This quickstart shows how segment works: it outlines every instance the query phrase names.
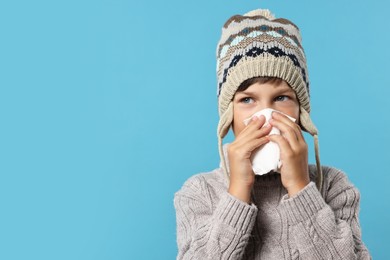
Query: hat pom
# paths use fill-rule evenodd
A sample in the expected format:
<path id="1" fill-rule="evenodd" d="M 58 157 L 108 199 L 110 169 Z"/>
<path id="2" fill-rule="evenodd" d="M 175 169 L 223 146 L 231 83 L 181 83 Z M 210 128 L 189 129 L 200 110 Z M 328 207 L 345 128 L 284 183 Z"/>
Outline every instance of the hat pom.
<path id="1" fill-rule="evenodd" d="M 262 16 L 270 20 L 275 19 L 275 16 L 269 11 L 271 10 L 265 9 L 255 9 L 257 10 L 253 10 L 246 13 L 245 12 L 244 16 L 254 17 L 252 16 Z"/>

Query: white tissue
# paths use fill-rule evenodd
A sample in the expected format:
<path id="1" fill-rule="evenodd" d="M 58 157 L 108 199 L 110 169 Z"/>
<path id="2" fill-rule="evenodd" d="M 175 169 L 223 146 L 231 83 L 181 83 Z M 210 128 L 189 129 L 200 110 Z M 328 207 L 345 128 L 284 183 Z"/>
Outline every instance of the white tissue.
<path id="1" fill-rule="evenodd" d="M 271 141 L 260 147 L 260 148 L 252 154 L 252 158 L 251 159 L 252 163 L 252 167 L 255 174 L 259 175 L 263 175 L 268 173 L 272 171 L 280 172 L 280 169 L 282 165 L 280 158 L 280 149 L 277 143 Z M 257 118 L 261 115 L 265 116 L 266 121 L 262 127 L 269 125 L 269 121 L 272 117 L 272 112 L 275 111 L 287 116 L 290 119 L 295 122 L 295 119 L 279 111 L 273 109 L 267 108 L 253 114 L 250 118 L 244 120 L 244 124 L 248 125 L 252 118 L 256 116 Z M 274 127 L 273 126 L 269 135 L 275 134 L 280 135 L 280 130 Z"/>

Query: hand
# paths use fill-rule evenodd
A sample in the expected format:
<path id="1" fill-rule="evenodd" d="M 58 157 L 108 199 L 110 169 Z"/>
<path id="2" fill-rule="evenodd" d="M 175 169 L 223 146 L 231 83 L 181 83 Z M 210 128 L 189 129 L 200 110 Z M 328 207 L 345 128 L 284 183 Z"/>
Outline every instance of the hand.
<path id="1" fill-rule="evenodd" d="M 308 149 L 301 130 L 299 126 L 284 115 L 280 113 L 274 112 L 270 121 L 271 125 L 277 128 L 281 131 L 281 135 L 270 135 L 269 140 L 278 144 L 280 148 L 280 154 L 282 163 L 281 170 L 281 178 L 283 186 L 286 188 L 290 197 L 294 195 L 304 188 L 310 182 L 308 168 Z"/>
<path id="2" fill-rule="evenodd" d="M 229 145 L 227 150 L 228 154 L 230 173 L 229 193 L 241 200 L 249 203 L 251 191 L 255 178 L 252 168 L 251 159 L 252 152 L 269 141 L 267 136 L 272 129 L 270 126 L 261 128 L 265 122 L 265 117 L 263 116 L 258 117 L 260 118 L 254 117 L 248 125 L 239 133 L 237 135 L 234 141 Z"/>

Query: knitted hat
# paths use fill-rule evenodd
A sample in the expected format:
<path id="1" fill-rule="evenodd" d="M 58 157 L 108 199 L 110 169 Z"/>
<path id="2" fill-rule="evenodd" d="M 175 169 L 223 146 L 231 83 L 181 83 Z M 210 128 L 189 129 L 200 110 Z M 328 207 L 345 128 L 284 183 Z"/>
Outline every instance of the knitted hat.
<path id="1" fill-rule="evenodd" d="M 287 19 L 274 17 L 269 10 L 262 10 L 258 9 L 242 15 L 235 15 L 226 22 L 222 29 L 222 35 L 217 47 L 217 77 L 218 83 L 217 90 L 220 121 L 218 125 L 218 140 L 220 156 L 222 161 L 222 167 L 227 176 L 229 175 L 227 165 L 222 148 L 222 140 L 228 132 L 233 120 L 233 105 L 232 100 L 240 84 L 248 79 L 256 77 L 275 77 L 286 81 L 296 93 L 300 106 L 300 123 L 303 130 L 311 134 L 314 138 L 317 169 L 317 187 L 321 192 L 323 179 L 319 157 L 318 132 L 309 115 L 310 111 L 309 80 L 307 69 L 305 53 L 301 44 L 301 36 L 298 27 Z"/>

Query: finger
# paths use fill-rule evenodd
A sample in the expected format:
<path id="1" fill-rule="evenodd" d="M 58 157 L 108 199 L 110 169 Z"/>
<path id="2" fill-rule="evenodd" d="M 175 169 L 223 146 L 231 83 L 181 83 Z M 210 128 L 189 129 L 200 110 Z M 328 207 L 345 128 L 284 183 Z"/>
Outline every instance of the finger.
<path id="1" fill-rule="evenodd" d="M 265 136 L 260 138 L 259 138 L 247 143 L 248 145 L 248 149 L 251 153 L 252 152 L 261 146 L 269 142 L 270 141 L 269 136 Z"/>
<path id="2" fill-rule="evenodd" d="M 281 156 L 283 155 L 288 156 L 288 157 L 293 155 L 293 151 L 290 145 L 285 138 L 279 135 L 269 135 L 268 138 L 271 141 L 277 143 L 281 151 Z"/>
<path id="3" fill-rule="evenodd" d="M 256 134 L 256 132 L 260 130 L 263 127 L 266 120 L 264 116 L 259 116 L 261 117 L 256 117 L 252 118 L 248 125 L 246 126 L 236 138 L 237 139 L 245 138 L 247 135 L 249 138 L 253 138 L 253 135 L 258 136 L 260 135 Z M 261 132 L 260 133 L 261 135 Z"/>
<path id="4" fill-rule="evenodd" d="M 262 137 L 269 134 L 270 133 L 272 129 L 272 125 L 268 124 L 264 126 L 264 125 L 259 129 L 255 129 L 257 130 L 253 131 L 253 137 L 258 138 Z"/>
<path id="5" fill-rule="evenodd" d="M 260 129 L 264 124 L 266 120 L 264 116 L 259 116 L 261 117 L 253 117 L 250 121 L 245 127 L 242 131 L 241 133 L 245 134 L 244 133 L 249 131 L 253 131 L 257 129 Z"/>
<path id="6" fill-rule="evenodd" d="M 263 126 L 265 124 L 266 120 L 265 116 L 263 115 L 258 116 L 260 117 L 256 116 L 252 117 L 248 125 L 248 126 L 252 124 Z"/>
<path id="7" fill-rule="evenodd" d="M 239 136 L 236 138 L 236 142 L 240 144 L 240 143 L 244 144 L 253 141 L 251 140 L 259 139 L 265 137 L 271 132 L 272 128 L 271 124 L 266 126 L 259 129 L 253 129 L 253 131 L 249 131 L 249 130 L 245 133 Z"/>
<path id="8" fill-rule="evenodd" d="M 303 138 L 302 130 L 301 130 L 300 126 L 293 121 L 285 115 L 278 112 L 273 112 L 272 114 L 272 118 L 273 118 L 284 123 L 288 125 L 293 129 L 297 136 L 297 137 L 301 137 Z"/>
<path id="9" fill-rule="evenodd" d="M 247 155 L 249 159 L 252 153 L 252 152 L 261 146 L 269 142 L 270 141 L 269 136 L 265 136 L 257 139 L 254 139 L 248 142 L 238 144 L 237 149 L 238 147 L 238 150 Z"/>
<path id="10" fill-rule="evenodd" d="M 292 127 L 288 125 L 283 122 L 274 119 L 270 121 L 270 124 L 280 130 L 282 135 L 290 144 L 294 149 L 295 151 L 298 147 L 300 143 L 301 142 L 302 142 L 297 135 L 297 134 L 293 128 L 294 127 Z"/>
<path id="11" fill-rule="evenodd" d="M 269 140 L 268 136 L 264 136 L 264 137 L 243 142 L 244 141 L 237 142 L 235 141 L 230 147 L 231 149 L 233 144 L 234 144 L 234 149 L 231 150 L 233 151 L 228 154 L 239 158 L 242 157 L 249 159 L 253 151 L 260 147 L 260 146 L 265 144 L 269 142 Z"/>

